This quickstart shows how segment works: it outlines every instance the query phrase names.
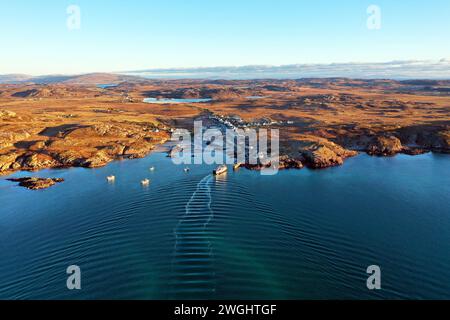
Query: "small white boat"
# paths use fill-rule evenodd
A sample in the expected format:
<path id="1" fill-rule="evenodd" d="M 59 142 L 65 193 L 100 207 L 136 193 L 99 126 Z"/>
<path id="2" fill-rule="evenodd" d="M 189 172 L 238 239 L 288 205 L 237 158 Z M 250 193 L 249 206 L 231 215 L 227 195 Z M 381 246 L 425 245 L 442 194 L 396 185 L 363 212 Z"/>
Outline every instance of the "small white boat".
<path id="1" fill-rule="evenodd" d="M 150 167 L 149 170 L 151 171 L 155 171 L 155 167 Z"/>
<path id="2" fill-rule="evenodd" d="M 150 184 L 150 180 L 149 179 L 145 179 L 141 181 L 141 185 L 144 186 L 148 186 Z"/>
<path id="3" fill-rule="evenodd" d="M 107 179 L 108 182 L 115 182 L 115 176 L 111 175 L 112 176 L 108 176 Z"/>
<path id="4" fill-rule="evenodd" d="M 220 166 L 215 170 L 213 172 L 214 175 L 220 175 L 226 173 L 228 171 L 228 167 L 226 165 L 222 165 Z"/>
<path id="5" fill-rule="evenodd" d="M 190 169 L 189 168 L 185 168 L 184 171 L 185 173 L 186 171 L 186 173 L 190 171 Z"/>

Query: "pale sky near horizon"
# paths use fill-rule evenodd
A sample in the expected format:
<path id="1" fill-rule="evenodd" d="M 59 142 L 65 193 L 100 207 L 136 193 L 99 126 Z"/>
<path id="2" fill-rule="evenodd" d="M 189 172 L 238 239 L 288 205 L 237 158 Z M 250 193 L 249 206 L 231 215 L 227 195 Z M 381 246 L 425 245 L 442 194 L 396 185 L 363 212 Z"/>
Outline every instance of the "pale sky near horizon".
<path id="1" fill-rule="evenodd" d="M 10 1 L 0 0 L 0 74 L 14 73 L 39 74 L 70 74 L 162 68 L 257 65 L 272 65 L 353 62 L 380 62 L 398 60 L 431 60 L 450 59 L 450 0 L 347 0 L 343 1 L 329 0 L 151 0 L 144 1 L 94 0 L 43 0 L 39 1 L 19 0 Z M 381 10 L 381 30 L 371 30 L 367 29 L 367 8 L 372 4 L 378 5 Z M 78 5 L 81 11 L 80 30 L 69 30 L 67 26 L 67 6 Z"/>

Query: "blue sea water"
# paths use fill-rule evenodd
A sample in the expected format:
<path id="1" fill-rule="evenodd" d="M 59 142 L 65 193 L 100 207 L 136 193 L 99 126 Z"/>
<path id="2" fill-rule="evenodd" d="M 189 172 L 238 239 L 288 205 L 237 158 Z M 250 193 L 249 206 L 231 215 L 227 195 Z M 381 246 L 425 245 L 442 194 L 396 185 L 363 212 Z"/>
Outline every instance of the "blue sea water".
<path id="1" fill-rule="evenodd" d="M 209 98 L 195 99 L 163 99 L 151 98 L 147 98 L 143 100 L 145 103 L 156 104 L 179 104 L 196 103 L 200 103 L 209 102 L 213 100 Z"/>
<path id="2" fill-rule="evenodd" d="M 119 86 L 116 84 L 98 84 L 97 87 L 102 89 L 106 89 L 115 87 Z"/>
<path id="3" fill-rule="evenodd" d="M 344 166 L 317 171 L 307 169 L 284 171 L 274 176 L 262 176 L 257 172 L 241 170 L 218 177 L 212 176 L 212 166 L 192 166 L 188 174 L 163 154 L 157 152 L 143 159 L 115 162 L 101 169 L 81 169 L 46 170 L 36 173 L 15 173 L 15 177 L 28 175 L 65 178 L 65 182 L 43 191 L 29 191 L 0 177 L 0 299 L 379 299 L 450 299 L 450 156 L 429 154 L 413 157 L 402 155 L 392 158 L 379 158 L 363 155 L 347 160 Z M 77 264 L 81 269 L 82 290 L 70 292 L 66 287 L 66 267 Z M 371 265 L 379 265 L 382 273 L 382 290 L 368 291 L 366 268 Z M 139 182 L 146 177 L 152 181 L 149 187 L 143 187 Z M 116 175 L 116 181 L 112 184 L 106 181 L 107 175 Z"/>

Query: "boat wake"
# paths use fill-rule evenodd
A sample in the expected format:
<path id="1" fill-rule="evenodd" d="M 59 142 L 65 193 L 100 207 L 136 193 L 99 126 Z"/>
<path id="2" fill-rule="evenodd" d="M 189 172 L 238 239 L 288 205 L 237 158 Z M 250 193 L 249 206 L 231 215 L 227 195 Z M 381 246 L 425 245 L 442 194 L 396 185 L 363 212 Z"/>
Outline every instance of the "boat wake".
<path id="1" fill-rule="evenodd" d="M 196 189 L 187 203 L 185 209 L 185 213 L 178 223 L 174 230 L 175 240 L 175 245 L 172 265 L 173 275 L 173 295 L 186 296 L 186 292 L 194 298 L 208 298 L 213 296 L 216 290 L 215 283 L 214 258 L 212 242 L 213 234 L 207 229 L 214 216 L 212 208 L 211 184 L 214 179 L 212 175 L 208 175 L 199 182 Z"/>

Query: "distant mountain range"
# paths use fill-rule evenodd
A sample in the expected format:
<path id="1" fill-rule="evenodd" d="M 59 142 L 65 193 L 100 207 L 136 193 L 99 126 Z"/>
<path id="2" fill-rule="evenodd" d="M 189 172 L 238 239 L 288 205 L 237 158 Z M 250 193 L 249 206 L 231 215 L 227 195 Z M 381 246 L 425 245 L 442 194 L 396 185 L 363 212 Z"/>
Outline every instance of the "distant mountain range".
<path id="1" fill-rule="evenodd" d="M 254 79 L 288 79 L 311 78 L 328 78 L 341 77 L 359 79 L 393 79 L 397 80 L 414 79 L 450 79 L 450 60 L 446 59 L 438 61 L 396 61 L 381 63 L 344 63 L 322 64 L 301 64 L 277 66 L 267 66 L 263 65 L 257 66 L 227 67 L 195 68 L 183 69 L 184 68 L 172 69 L 158 69 L 142 70 L 126 72 L 124 74 L 139 76 L 154 79 L 166 78 L 171 79 L 189 78 L 196 79 L 225 79 L 229 80 Z"/>
<path id="2" fill-rule="evenodd" d="M 91 74 L 73 75 L 56 75 L 38 76 L 34 76 L 19 74 L 0 75 L 0 83 L 7 84 L 21 84 L 25 83 L 44 84 L 54 84 L 58 83 L 67 84 L 84 84 L 88 85 L 107 84 L 114 84 L 129 81 L 141 81 L 145 80 L 143 77 L 113 73 L 89 73 Z"/>
<path id="3" fill-rule="evenodd" d="M 59 75 L 33 76 L 18 74 L 0 75 L 0 83 L 26 83 L 49 84 L 54 83 L 77 84 L 110 84 L 114 83 L 142 81 L 146 79 L 216 79 L 233 80 L 256 79 L 289 79 L 312 78 L 333 78 L 338 77 L 358 79 L 392 79 L 397 80 L 420 79 L 450 79 L 450 59 L 443 59 L 439 61 L 396 61 L 380 63 L 344 63 L 322 64 L 301 64 L 278 66 L 269 66 L 263 65 L 232 67 L 184 68 L 139 70 L 113 73 L 95 73 L 79 75 Z"/>

